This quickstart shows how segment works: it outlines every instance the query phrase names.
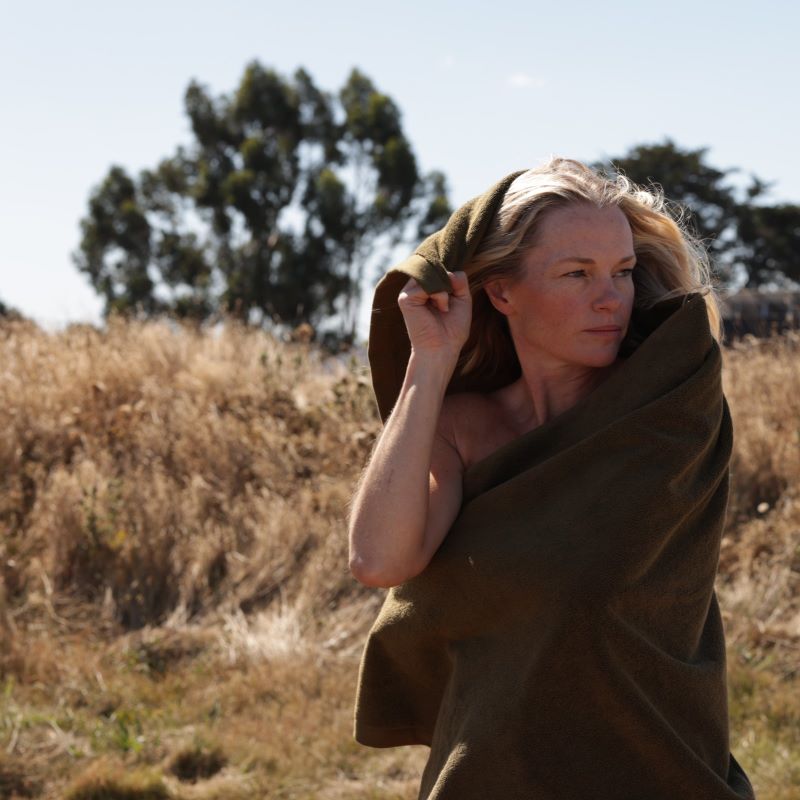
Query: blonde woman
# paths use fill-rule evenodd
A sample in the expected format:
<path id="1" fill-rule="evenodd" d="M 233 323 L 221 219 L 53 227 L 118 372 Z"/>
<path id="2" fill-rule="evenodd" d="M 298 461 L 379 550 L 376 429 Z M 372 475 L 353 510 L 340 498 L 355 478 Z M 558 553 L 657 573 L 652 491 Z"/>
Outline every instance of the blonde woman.
<path id="1" fill-rule="evenodd" d="M 385 425 L 353 500 L 350 521 L 350 568 L 358 581 L 390 590 L 365 646 L 357 687 L 355 737 L 368 746 L 426 745 L 432 748 L 422 779 L 419 798 L 751 798 L 753 788 L 728 748 L 724 636 L 713 586 L 725 509 L 732 431 L 720 380 L 719 315 L 703 250 L 670 214 L 663 198 L 620 177 L 607 179 L 575 160 L 555 159 L 538 168 L 511 175 L 468 204 L 378 285 L 369 344 L 373 383 Z"/>

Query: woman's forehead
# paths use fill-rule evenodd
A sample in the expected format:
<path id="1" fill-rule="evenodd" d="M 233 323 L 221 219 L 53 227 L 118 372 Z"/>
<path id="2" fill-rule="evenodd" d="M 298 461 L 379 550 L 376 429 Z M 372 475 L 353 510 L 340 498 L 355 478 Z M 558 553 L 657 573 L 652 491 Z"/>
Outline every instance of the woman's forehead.
<path id="1" fill-rule="evenodd" d="M 607 207 L 600 209 L 594 206 L 573 204 L 575 205 L 548 210 L 540 220 L 532 243 L 525 250 L 520 263 L 534 269 L 538 272 L 550 269 L 560 263 L 569 260 L 586 263 L 590 261 L 616 265 L 635 254 L 632 232 L 625 214 L 618 207 Z"/>
<path id="2" fill-rule="evenodd" d="M 615 206 L 600 208 L 587 204 L 576 204 L 548 211 L 541 220 L 535 245 L 536 249 L 552 251 L 566 249 L 571 250 L 567 255 L 591 257 L 591 253 L 570 252 L 578 248 L 583 247 L 602 250 L 608 249 L 631 248 L 633 237 L 627 218 L 622 210 Z M 629 254 L 620 252 L 620 258 Z"/>

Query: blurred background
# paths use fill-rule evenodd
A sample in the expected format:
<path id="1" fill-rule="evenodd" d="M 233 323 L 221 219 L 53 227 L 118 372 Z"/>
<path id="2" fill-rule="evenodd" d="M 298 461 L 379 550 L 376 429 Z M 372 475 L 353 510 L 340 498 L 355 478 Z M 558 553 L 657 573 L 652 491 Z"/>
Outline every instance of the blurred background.
<path id="1" fill-rule="evenodd" d="M 72 321 L 99 321 L 112 307 L 206 318 L 222 308 L 249 319 L 296 325 L 303 321 L 349 339 L 366 336 L 367 299 L 378 272 L 441 223 L 450 211 L 506 174 L 558 155 L 619 167 L 639 182 L 657 181 L 671 199 L 684 206 L 715 257 L 721 287 L 793 288 L 800 275 L 800 159 L 794 157 L 798 132 L 796 36 L 800 13 L 790 2 L 694 3 L 682 0 L 661 8 L 634 3 L 411 2 L 398 6 L 361 2 L 321 3 L 191 2 L 112 4 L 88 1 L 70 6 L 47 2 L 9 8 L 0 37 L 0 95 L 7 118 L 0 133 L 1 199 L 0 301 L 50 328 Z"/>
<path id="2" fill-rule="evenodd" d="M 493 2 L 209 2 L 4 3 L 0 33 L 0 685 L 0 798 L 171 800 L 413 800 L 428 748 L 365 748 L 352 739 L 354 696 L 362 647 L 386 591 L 362 586 L 348 573 L 347 503 L 380 430 L 363 350 L 372 287 L 380 273 L 443 223 L 454 209 L 510 172 L 565 155 L 661 188 L 709 251 L 725 312 L 724 386 L 736 430 L 716 587 L 726 632 L 731 749 L 763 799 L 800 800 L 800 232 L 799 5 L 787 2 Z"/>

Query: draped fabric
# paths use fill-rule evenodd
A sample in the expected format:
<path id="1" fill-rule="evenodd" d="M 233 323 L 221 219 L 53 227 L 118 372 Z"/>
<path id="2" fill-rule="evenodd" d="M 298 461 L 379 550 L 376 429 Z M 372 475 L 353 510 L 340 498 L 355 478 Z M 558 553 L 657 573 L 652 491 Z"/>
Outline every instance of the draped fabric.
<path id="1" fill-rule="evenodd" d="M 721 351 L 710 331 L 704 298 L 694 293 L 633 312 L 636 341 L 619 369 L 573 407 L 466 469 L 461 512 L 428 566 L 416 577 L 390 590 L 365 642 L 356 691 L 354 734 L 357 742 L 375 747 L 423 744 L 431 747 L 418 795 L 429 800 L 575 800 L 597 798 L 608 800 L 731 800 L 754 797 L 749 781 L 729 749 L 724 632 L 714 587 L 727 500 L 732 424 L 721 386 Z M 396 324 L 396 293 L 410 274 L 432 292 L 468 253 L 469 247 L 445 249 L 441 241 L 397 267 L 377 289 L 370 346 L 374 390 L 384 419 L 396 400 L 408 356 L 404 330 Z M 462 236 L 480 236 L 513 175 L 459 211 Z"/>

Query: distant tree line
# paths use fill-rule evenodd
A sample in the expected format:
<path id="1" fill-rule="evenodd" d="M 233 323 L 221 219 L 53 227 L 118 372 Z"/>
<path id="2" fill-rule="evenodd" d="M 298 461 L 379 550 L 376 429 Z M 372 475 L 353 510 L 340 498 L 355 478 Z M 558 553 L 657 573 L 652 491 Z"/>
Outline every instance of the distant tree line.
<path id="1" fill-rule="evenodd" d="M 421 174 L 396 103 L 355 68 L 335 97 L 319 89 L 302 68 L 289 79 L 255 62 L 248 65 L 235 92 L 214 98 L 205 87 L 192 80 L 185 94 L 185 109 L 191 124 L 193 143 L 134 178 L 115 165 L 90 195 L 88 213 L 81 222 L 82 238 L 73 260 L 105 300 L 105 312 L 137 310 L 146 314 L 164 313 L 202 320 L 221 310 L 245 321 L 317 324 L 336 316 L 341 337 L 353 338 L 364 272 L 374 252 L 388 252 L 403 239 L 417 239 L 442 226 L 451 212 L 444 177 L 439 171 Z"/>
<path id="2" fill-rule="evenodd" d="M 422 175 L 395 102 L 355 68 L 335 96 L 318 88 L 305 70 L 299 68 L 290 79 L 252 61 L 234 92 L 214 98 L 205 87 L 192 80 L 184 99 L 193 137 L 191 143 L 135 177 L 115 165 L 91 193 L 74 261 L 105 301 L 105 312 L 164 313 L 203 321 L 221 312 L 256 323 L 332 325 L 337 338 L 352 341 L 366 272 L 378 253 L 388 258 L 397 243 L 410 245 L 442 226 L 451 212 L 445 176 L 439 170 Z M 658 183 L 709 249 L 722 285 L 784 286 L 800 279 L 800 205 L 765 203 L 769 186 L 752 175 L 748 187 L 737 190 L 728 179 L 735 169 L 719 170 L 707 164 L 706 149 L 682 150 L 668 139 L 662 144 L 633 146 L 626 154 L 593 165 L 611 174 L 620 170 L 638 184 Z"/>
<path id="3" fill-rule="evenodd" d="M 723 286 L 741 285 L 750 288 L 765 287 L 785 288 L 800 280 L 800 205 L 787 203 L 773 204 L 766 203 L 771 185 L 753 175 L 749 175 L 749 185 L 738 191 L 730 182 L 729 176 L 740 171 L 737 167 L 720 170 L 707 163 L 707 148 L 682 150 L 667 138 L 663 144 L 633 146 L 624 156 L 600 161 L 593 166 L 610 173 L 622 172 L 637 184 L 658 183 L 668 199 L 677 205 L 692 231 L 702 239 L 711 256 L 718 278 Z"/>

